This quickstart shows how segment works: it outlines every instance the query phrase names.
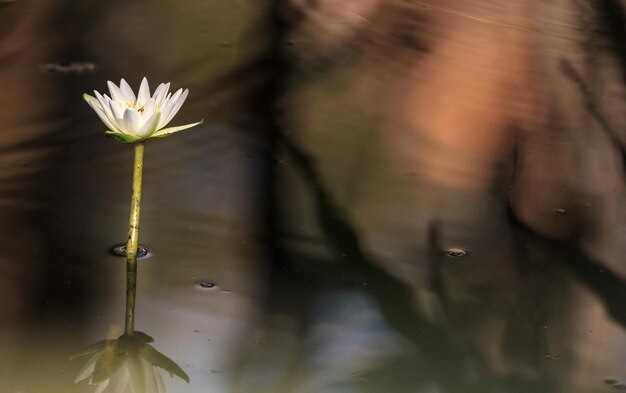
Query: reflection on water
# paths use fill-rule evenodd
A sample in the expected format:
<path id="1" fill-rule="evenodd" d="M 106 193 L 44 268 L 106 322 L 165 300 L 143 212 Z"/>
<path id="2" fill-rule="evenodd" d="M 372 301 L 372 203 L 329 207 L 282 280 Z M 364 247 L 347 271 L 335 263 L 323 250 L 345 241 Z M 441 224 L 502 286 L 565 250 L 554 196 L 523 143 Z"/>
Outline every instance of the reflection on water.
<path id="1" fill-rule="evenodd" d="M 152 253 L 139 261 L 137 328 L 153 335 L 160 351 L 177 360 L 192 382 L 163 378 L 169 392 L 333 392 L 611 392 L 625 387 L 626 293 L 624 181 L 625 13 L 620 1 L 580 2 L 403 0 L 174 2 L 170 0 L 97 3 L 66 1 L 18 1 L 0 10 L 0 100 L 5 138 L 0 139 L 0 270 L 0 392 L 91 392 L 93 387 L 72 382 L 82 367 L 69 356 L 106 335 L 120 336 L 124 302 L 124 263 L 109 251 L 125 240 L 132 153 L 100 134 L 101 126 L 80 95 L 124 75 L 134 87 L 143 78 L 174 81 L 192 91 L 179 122 L 205 117 L 206 124 L 183 135 L 147 145 L 140 240 Z"/>

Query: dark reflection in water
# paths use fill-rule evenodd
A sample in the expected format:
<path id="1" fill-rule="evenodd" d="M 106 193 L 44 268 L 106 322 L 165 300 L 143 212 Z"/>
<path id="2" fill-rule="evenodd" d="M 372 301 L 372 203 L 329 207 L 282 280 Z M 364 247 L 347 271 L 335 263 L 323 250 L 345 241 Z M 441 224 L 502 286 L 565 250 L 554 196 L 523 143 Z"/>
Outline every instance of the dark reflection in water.
<path id="1" fill-rule="evenodd" d="M 80 366 L 68 361 L 70 353 L 99 338 L 120 336 L 124 302 L 123 262 L 107 251 L 125 239 L 132 150 L 102 136 L 102 126 L 80 96 L 122 76 L 135 87 L 145 74 L 154 86 L 163 80 L 191 90 L 175 124 L 204 117 L 206 125 L 172 138 L 147 143 L 140 241 L 151 249 L 151 257 L 140 262 L 137 327 L 150 332 L 163 350 L 191 376 L 190 385 L 165 377 L 169 392 L 192 392 L 611 392 L 626 386 L 626 318 L 624 173 L 625 21 L 623 4 L 616 0 L 591 2 L 362 0 L 175 2 L 167 0 L 95 3 L 68 1 L 17 2 L 0 10 L 0 95 L 4 138 L 0 139 L 0 270 L 0 392 L 85 392 L 89 388 L 72 383 Z"/>

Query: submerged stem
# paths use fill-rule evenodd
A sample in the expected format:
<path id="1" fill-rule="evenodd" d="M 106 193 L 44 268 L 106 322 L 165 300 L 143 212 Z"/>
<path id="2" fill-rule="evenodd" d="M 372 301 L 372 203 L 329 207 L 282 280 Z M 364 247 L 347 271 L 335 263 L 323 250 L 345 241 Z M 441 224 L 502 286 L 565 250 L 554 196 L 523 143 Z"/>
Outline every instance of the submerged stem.
<path id="1" fill-rule="evenodd" d="M 137 273 L 137 257 L 138 235 L 140 212 L 141 190 L 143 161 L 144 143 L 140 142 L 135 144 L 135 152 L 133 176 L 131 204 L 129 222 L 128 235 L 128 239 L 126 247 L 127 274 L 126 289 L 126 305 L 125 334 L 132 335 L 134 331 L 135 301 L 136 297 Z"/>

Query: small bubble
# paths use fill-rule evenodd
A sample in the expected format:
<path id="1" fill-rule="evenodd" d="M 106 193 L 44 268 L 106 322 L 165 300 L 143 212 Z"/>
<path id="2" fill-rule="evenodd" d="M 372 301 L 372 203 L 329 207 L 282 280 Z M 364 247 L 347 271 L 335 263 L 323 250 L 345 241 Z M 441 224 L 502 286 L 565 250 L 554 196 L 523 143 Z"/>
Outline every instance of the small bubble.
<path id="1" fill-rule="evenodd" d="M 206 281 L 201 281 L 196 284 L 201 288 L 206 289 L 210 289 L 215 287 L 215 283 Z"/>
<path id="2" fill-rule="evenodd" d="M 551 353 L 550 354 L 546 354 L 546 358 L 553 360 L 557 360 L 561 357 L 557 354 Z"/>
<path id="3" fill-rule="evenodd" d="M 458 248 L 451 248 L 446 251 L 446 252 L 448 256 L 455 258 L 462 258 L 467 256 L 468 254 L 468 252 L 466 250 Z"/>
<path id="4" fill-rule="evenodd" d="M 561 208 L 555 210 L 555 213 L 562 215 L 562 214 L 566 214 L 568 210 Z"/>
<path id="5" fill-rule="evenodd" d="M 126 245 L 124 244 L 118 244 L 111 249 L 111 253 L 116 256 L 122 257 L 126 257 Z M 138 245 L 137 250 L 137 258 L 145 258 L 150 256 L 150 249 L 147 247 L 143 245 Z"/>

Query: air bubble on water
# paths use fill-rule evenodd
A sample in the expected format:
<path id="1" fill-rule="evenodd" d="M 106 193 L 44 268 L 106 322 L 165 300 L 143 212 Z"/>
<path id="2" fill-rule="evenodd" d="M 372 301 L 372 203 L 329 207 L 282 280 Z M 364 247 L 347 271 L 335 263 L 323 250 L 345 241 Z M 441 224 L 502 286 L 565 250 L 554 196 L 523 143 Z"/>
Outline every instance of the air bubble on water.
<path id="1" fill-rule="evenodd" d="M 559 214 L 563 215 L 561 214 L 566 214 L 568 210 L 561 208 L 555 210 L 555 213 Z"/>
<path id="2" fill-rule="evenodd" d="M 212 289 L 216 287 L 216 284 L 212 282 L 206 281 L 198 281 L 196 284 L 199 288 L 204 289 Z"/>
<path id="3" fill-rule="evenodd" d="M 460 248 L 449 248 L 446 252 L 447 255 L 454 258 L 462 258 L 467 256 L 468 254 L 469 253 L 465 250 Z"/>
<path id="4" fill-rule="evenodd" d="M 111 253 L 116 256 L 122 257 L 126 257 L 126 245 L 124 244 L 118 244 L 111 249 Z M 150 257 L 151 253 L 149 248 L 143 245 L 138 245 L 137 250 L 137 258 L 145 258 Z"/>

